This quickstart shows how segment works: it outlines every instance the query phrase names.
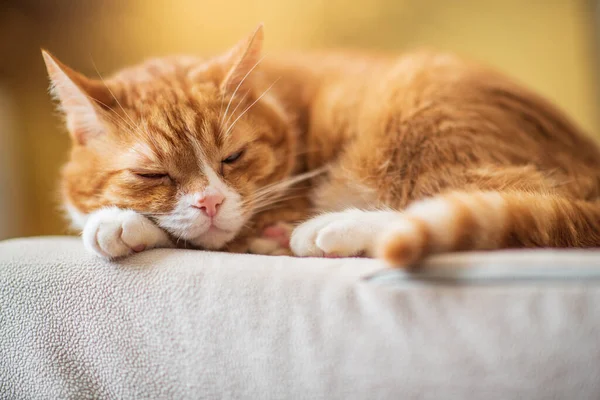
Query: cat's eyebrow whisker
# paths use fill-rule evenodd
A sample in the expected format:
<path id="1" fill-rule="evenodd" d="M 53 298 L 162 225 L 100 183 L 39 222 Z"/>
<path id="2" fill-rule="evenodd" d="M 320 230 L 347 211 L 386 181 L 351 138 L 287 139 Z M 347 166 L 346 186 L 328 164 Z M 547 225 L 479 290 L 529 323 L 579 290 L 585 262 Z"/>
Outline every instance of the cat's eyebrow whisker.
<path id="1" fill-rule="evenodd" d="M 131 124 L 115 111 L 108 105 L 84 93 L 85 96 L 93 103 L 97 103 L 105 107 L 109 112 L 106 116 L 112 119 L 110 120 L 121 129 L 126 128 L 125 130 L 136 128 L 131 126 Z M 124 127 L 118 120 L 114 119 L 113 120 L 114 116 L 119 117 L 121 121 L 125 123 Z"/>
<path id="2" fill-rule="evenodd" d="M 138 130 L 140 129 L 135 122 L 131 117 L 126 111 L 113 92 L 106 83 L 106 82 L 100 73 L 92 57 L 91 59 L 92 63 L 95 70 L 98 76 L 104 85 L 115 101 L 116 101 L 120 108 L 128 119 L 130 120 L 132 125 L 130 127 L 131 129 Z"/>
<path id="3" fill-rule="evenodd" d="M 224 113 L 220 122 L 220 129 L 222 132 L 223 123 L 228 112 L 230 106 L 237 92 L 245 80 L 260 63 L 266 56 L 266 54 L 258 60 L 253 67 L 249 70 L 238 84 L 231 97 L 226 108 L 225 113 Z"/>
<path id="4" fill-rule="evenodd" d="M 227 130 L 223 136 L 227 136 L 241 117 L 251 108 L 263 97 L 267 94 L 267 93 L 281 78 L 280 76 L 251 104 L 239 115 L 227 129 Z"/>
<path id="5" fill-rule="evenodd" d="M 114 112 L 112 113 L 114 114 L 108 114 L 107 116 L 110 122 L 114 123 L 118 129 L 122 130 L 123 132 L 127 132 L 138 133 L 138 131 L 132 129 L 127 123 L 118 113 Z M 121 118 L 121 120 L 116 119 L 115 116 L 117 116 Z"/>
<path id="6" fill-rule="evenodd" d="M 123 118 L 123 117 L 110 106 L 104 103 L 99 100 L 87 95 L 85 96 L 93 103 L 97 103 L 105 108 L 108 113 L 103 116 L 110 118 L 110 122 L 114 122 L 117 127 L 122 129 L 127 128 L 124 130 L 135 130 L 135 127 L 131 125 L 131 123 Z M 119 121 L 114 118 L 115 116 L 119 118 Z M 123 125 L 120 123 L 121 121 L 126 125 Z"/>
<path id="7" fill-rule="evenodd" d="M 227 125 L 231 119 L 235 114 L 235 113 L 241 104 L 243 104 L 244 101 L 250 92 L 251 91 L 246 91 L 236 106 L 231 112 L 229 116 L 225 122 L 225 125 Z"/>

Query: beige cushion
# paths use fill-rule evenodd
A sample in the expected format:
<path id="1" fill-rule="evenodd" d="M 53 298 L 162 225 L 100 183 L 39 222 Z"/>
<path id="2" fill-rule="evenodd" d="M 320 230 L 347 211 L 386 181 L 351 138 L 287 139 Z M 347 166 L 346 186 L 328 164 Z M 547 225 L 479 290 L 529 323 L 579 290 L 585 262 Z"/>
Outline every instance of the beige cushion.
<path id="1" fill-rule="evenodd" d="M 361 259 L 302 259 L 177 250 L 150 250 L 114 264 L 88 255 L 77 238 L 56 237 L 0 241 L 0 397 L 13 399 L 62 398 L 165 399 L 234 398 L 257 399 L 363 399 L 394 398 L 445 399 L 600 399 L 600 251 L 538 251 L 456 255 L 434 258 L 426 271 L 416 276 L 386 270 L 377 261 Z"/>

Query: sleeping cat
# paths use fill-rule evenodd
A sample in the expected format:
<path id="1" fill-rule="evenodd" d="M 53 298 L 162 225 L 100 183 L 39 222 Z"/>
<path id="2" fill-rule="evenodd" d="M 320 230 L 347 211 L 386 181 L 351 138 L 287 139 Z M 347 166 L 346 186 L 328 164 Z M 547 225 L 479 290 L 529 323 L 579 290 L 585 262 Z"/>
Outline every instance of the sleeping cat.
<path id="1" fill-rule="evenodd" d="M 85 247 L 97 255 L 110 259 L 157 247 L 183 247 L 304 256 L 378 256 L 394 266 L 411 266 L 429 254 L 449 251 L 522 247 L 587 247 L 600 245 L 600 151 L 596 144 L 550 103 L 497 73 L 448 54 L 417 52 L 402 57 L 357 53 L 292 54 L 264 57 L 261 52 L 264 28 L 260 27 L 225 54 L 213 58 L 173 57 L 152 60 L 124 70 L 106 80 L 86 78 L 43 51 L 55 98 L 59 100 L 73 143 L 70 160 L 61 173 L 64 203 L 75 227 L 81 229 Z"/>

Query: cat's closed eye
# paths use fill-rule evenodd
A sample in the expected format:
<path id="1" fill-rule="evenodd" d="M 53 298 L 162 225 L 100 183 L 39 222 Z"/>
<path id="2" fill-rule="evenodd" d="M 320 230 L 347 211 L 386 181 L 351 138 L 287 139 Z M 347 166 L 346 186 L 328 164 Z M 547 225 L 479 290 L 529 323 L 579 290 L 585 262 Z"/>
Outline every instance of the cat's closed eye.
<path id="1" fill-rule="evenodd" d="M 243 151 L 239 151 L 234 153 L 233 153 L 226 158 L 221 161 L 222 163 L 227 164 L 231 164 L 238 160 L 242 155 L 243 153 Z"/>
<path id="2" fill-rule="evenodd" d="M 135 175 L 142 178 L 147 179 L 156 180 L 160 179 L 169 178 L 169 175 L 165 173 L 159 172 L 134 172 Z"/>
<path id="3" fill-rule="evenodd" d="M 242 155 L 244 151 L 242 150 L 241 150 L 239 151 L 231 154 L 227 157 L 221 160 L 220 172 L 222 176 L 223 175 L 225 171 L 224 170 L 224 165 L 229 165 L 234 163 L 239 160 Z"/>

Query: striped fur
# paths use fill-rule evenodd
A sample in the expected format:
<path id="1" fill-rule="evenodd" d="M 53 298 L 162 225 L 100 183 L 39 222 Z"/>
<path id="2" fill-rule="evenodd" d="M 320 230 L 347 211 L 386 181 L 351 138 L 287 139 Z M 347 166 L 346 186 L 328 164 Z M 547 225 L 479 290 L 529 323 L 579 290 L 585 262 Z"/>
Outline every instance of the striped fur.
<path id="1" fill-rule="evenodd" d="M 393 228 L 382 234 L 375 253 L 393 265 L 411 265 L 428 254 L 455 251 L 531 247 L 594 247 L 600 245 L 600 203 L 569 199 L 555 195 L 520 192 L 482 192 L 453 192 L 415 203 L 407 208 L 403 216 L 414 228 L 408 236 L 405 231 L 397 231 Z"/>
<path id="2" fill-rule="evenodd" d="M 46 54 L 46 62 L 74 141 L 71 159 L 63 171 L 63 191 L 66 203 L 84 222 L 87 215 L 108 206 L 132 210 L 144 215 L 168 215 L 175 211 L 180 197 L 193 195 L 209 185 L 205 168 L 214 170 L 225 185 L 241 199 L 239 232 L 221 247 L 232 252 L 266 248 L 275 255 L 283 252 L 260 236 L 263 228 L 278 222 L 304 222 L 295 229 L 289 242 L 294 253 L 303 256 L 378 256 L 397 266 L 413 265 L 429 254 L 451 251 L 496 249 L 512 247 L 588 247 L 600 245 L 600 149 L 569 118 L 546 100 L 498 73 L 447 53 L 416 52 L 401 56 L 360 53 L 289 54 L 264 58 L 261 54 L 262 32 L 261 28 L 221 56 L 210 58 L 174 57 L 152 60 L 124 70 L 103 82 L 83 77 Z M 327 165 L 327 174 L 285 193 L 272 191 L 294 174 L 313 171 Z M 177 179 L 150 182 L 137 179 L 131 172 L 140 171 L 167 171 Z M 245 155 L 237 165 L 225 165 L 220 161 L 243 147 Z M 181 230 L 166 229 L 157 217 L 154 221 L 177 240 Z M 277 243 L 288 243 L 279 236 Z"/>

